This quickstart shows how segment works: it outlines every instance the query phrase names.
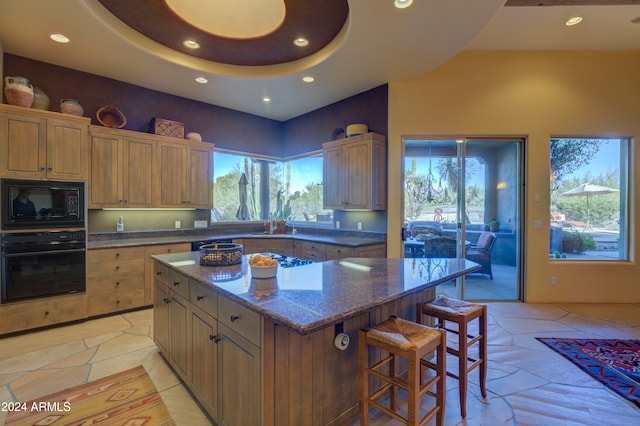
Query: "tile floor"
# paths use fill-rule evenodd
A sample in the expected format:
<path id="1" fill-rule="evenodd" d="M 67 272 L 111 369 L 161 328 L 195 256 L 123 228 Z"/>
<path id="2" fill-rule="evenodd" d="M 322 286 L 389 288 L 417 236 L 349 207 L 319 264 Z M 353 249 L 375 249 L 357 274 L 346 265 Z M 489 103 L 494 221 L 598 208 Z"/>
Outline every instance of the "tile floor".
<path id="1" fill-rule="evenodd" d="M 545 304 L 489 303 L 489 354 L 488 397 L 482 400 L 477 383 L 477 373 L 472 373 L 468 401 L 468 415 L 466 420 L 460 419 L 456 380 L 448 379 L 446 425 L 530 425 L 534 426 L 573 425 L 622 425 L 637 424 L 640 420 L 640 409 L 614 394 L 566 360 L 537 341 L 535 337 L 589 337 L 640 339 L 640 304 Z M 0 339 L 0 401 L 24 401 L 140 365 L 145 366 L 178 426 L 206 426 L 211 424 L 160 356 L 152 340 L 152 310 L 148 309 L 32 333 Z M 372 425 L 391 425 L 396 423 L 375 415 L 371 419 Z M 0 412 L 0 424 L 4 424 L 4 413 Z"/>

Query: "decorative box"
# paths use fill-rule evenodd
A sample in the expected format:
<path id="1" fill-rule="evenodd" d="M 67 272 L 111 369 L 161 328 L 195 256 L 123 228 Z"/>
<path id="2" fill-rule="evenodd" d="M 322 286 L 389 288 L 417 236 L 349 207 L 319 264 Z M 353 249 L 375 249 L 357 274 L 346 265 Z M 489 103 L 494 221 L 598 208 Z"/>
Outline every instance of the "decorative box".
<path id="1" fill-rule="evenodd" d="M 179 122 L 155 117 L 151 119 L 151 133 L 159 135 L 168 136 L 178 138 L 184 138 L 184 124 L 180 122 Z"/>

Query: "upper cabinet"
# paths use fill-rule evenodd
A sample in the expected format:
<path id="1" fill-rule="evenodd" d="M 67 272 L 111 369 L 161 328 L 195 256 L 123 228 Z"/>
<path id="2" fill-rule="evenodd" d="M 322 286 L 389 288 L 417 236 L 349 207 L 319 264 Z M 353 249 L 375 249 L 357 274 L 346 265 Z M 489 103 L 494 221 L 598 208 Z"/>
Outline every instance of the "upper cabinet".
<path id="1" fill-rule="evenodd" d="M 323 144 L 323 156 L 324 172 L 323 197 L 325 209 L 344 210 L 358 209 L 375 210 L 386 210 L 386 144 L 384 136 L 373 133 L 368 133 L 348 138 L 329 142 Z"/>
<path id="2" fill-rule="evenodd" d="M 155 191 L 156 207 L 173 207 L 207 209 L 212 207 L 213 157 L 213 144 L 189 141 L 185 143 L 162 142 L 157 144 L 156 153 L 156 180 L 158 184 Z"/>
<path id="3" fill-rule="evenodd" d="M 4 177 L 76 181 L 86 181 L 88 177 L 88 145 L 87 136 L 90 119 L 85 117 L 79 117 L 52 112 L 0 104 L 0 175 Z"/>
<path id="4" fill-rule="evenodd" d="M 153 207 L 153 199 L 152 194 L 154 170 L 153 171 L 155 140 L 142 134 L 105 129 L 92 126 L 90 133 L 91 153 L 91 176 L 89 188 L 89 208 L 96 208 L 129 207 L 144 208 Z"/>
<path id="5" fill-rule="evenodd" d="M 89 184 L 89 208 L 121 207 L 142 208 L 196 208 L 207 209 L 212 208 L 213 144 L 172 138 L 129 131 L 91 126 L 91 178 Z"/>

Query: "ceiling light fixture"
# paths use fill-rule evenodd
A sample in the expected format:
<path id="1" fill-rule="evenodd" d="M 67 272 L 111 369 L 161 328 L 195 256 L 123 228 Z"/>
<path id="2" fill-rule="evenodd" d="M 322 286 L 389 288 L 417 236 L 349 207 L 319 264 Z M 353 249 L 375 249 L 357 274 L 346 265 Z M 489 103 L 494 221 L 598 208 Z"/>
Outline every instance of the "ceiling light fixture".
<path id="1" fill-rule="evenodd" d="M 397 8 L 401 9 L 409 7 L 412 4 L 413 0 L 395 0 L 394 5 Z"/>
<path id="2" fill-rule="evenodd" d="M 575 16 L 568 19 L 565 23 L 566 26 L 573 26 L 578 24 L 582 22 L 583 18 L 579 16 Z"/>
<path id="3" fill-rule="evenodd" d="M 56 42 L 61 43 L 69 43 L 70 41 L 70 39 L 64 35 L 59 33 L 53 33 L 55 34 L 50 34 L 50 39 L 51 39 Z"/>
<path id="4" fill-rule="evenodd" d="M 311 83 L 315 81 L 314 77 L 310 76 L 305 76 L 301 79 L 306 83 Z"/>
<path id="5" fill-rule="evenodd" d="M 191 49 L 196 49 L 200 48 L 200 44 L 193 40 L 185 40 L 183 43 L 184 46 Z"/>
<path id="6" fill-rule="evenodd" d="M 204 77 L 197 77 L 196 76 L 195 81 L 202 84 L 208 83 L 208 80 Z"/>
<path id="7" fill-rule="evenodd" d="M 303 37 L 299 37 L 295 39 L 294 38 L 293 44 L 299 47 L 305 47 L 309 45 L 309 40 Z"/>

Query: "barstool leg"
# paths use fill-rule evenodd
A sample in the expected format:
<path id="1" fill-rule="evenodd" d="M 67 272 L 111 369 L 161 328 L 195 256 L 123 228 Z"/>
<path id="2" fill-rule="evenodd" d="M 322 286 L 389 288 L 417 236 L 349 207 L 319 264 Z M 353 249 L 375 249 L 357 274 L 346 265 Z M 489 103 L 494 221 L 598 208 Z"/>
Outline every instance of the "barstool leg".
<path id="1" fill-rule="evenodd" d="M 482 397 L 486 399 L 486 384 L 488 363 L 487 354 L 487 309 L 484 305 L 482 314 L 479 320 L 479 331 L 482 337 L 479 341 L 479 356 L 482 361 L 480 367 L 480 385 Z"/>
<path id="2" fill-rule="evenodd" d="M 444 416 L 446 400 L 446 382 L 447 378 L 446 365 L 447 348 L 446 337 L 446 332 L 442 331 L 440 339 L 440 346 L 437 351 L 437 366 L 436 373 L 440 378 L 436 386 L 437 392 L 436 399 L 436 403 L 440 408 L 439 412 L 436 415 L 436 426 L 444 426 Z"/>
<path id="3" fill-rule="evenodd" d="M 420 391 L 419 393 L 420 385 L 419 381 L 420 359 L 415 351 L 408 360 L 408 418 L 407 416 L 408 425 L 413 425 L 418 426 L 420 417 Z"/>
<path id="4" fill-rule="evenodd" d="M 389 377 L 395 380 L 398 369 L 397 358 L 393 353 L 388 354 L 391 358 L 389 365 Z M 393 411 L 397 410 L 397 386 L 392 384 L 390 388 L 390 406 Z"/>
<path id="5" fill-rule="evenodd" d="M 358 345 L 359 349 L 359 392 L 360 396 L 359 400 L 360 416 L 360 424 L 363 426 L 368 426 L 368 402 L 369 392 L 368 385 L 369 379 L 367 370 L 369 363 L 368 350 L 366 342 L 366 332 L 361 330 L 359 333 L 359 341 Z"/>
<path id="6" fill-rule="evenodd" d="M 459 391 L 461 414 L 462 418 L 466 418 L 466 398 L 467 394 L 468 372 L 467 365 L 468 367 L 468 358 L 467 337 L 468 335 L 467 324 L 464 320 L 458 323 L 458 347 L 459 354 L 458 357 L 459 369 L 458 373 L 459 379 Z"/>

